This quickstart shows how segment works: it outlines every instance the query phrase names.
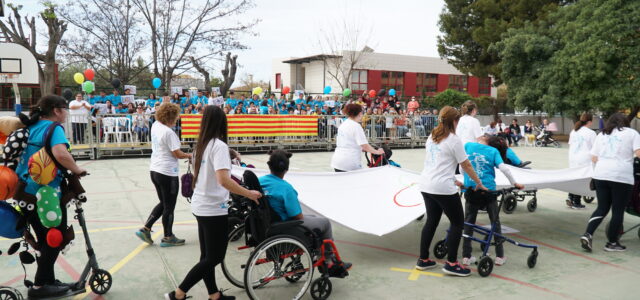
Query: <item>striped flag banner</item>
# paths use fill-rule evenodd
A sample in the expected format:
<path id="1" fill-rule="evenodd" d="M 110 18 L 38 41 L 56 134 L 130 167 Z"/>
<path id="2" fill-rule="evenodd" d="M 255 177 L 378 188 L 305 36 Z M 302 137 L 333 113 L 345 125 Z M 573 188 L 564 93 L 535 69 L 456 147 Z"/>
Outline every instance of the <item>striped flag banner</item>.
<path id="1" fill-rule="evenodd" d="M 278 115 L 227 115 L 228 125 L 228 131 L 229 137 L 263 137 L 286 136 L 318 136 L 318 116 Z M 186 114 L 181 116 L 181 138 L 198 138 L 200 125 L 203 116 L 199 114 Z"/>

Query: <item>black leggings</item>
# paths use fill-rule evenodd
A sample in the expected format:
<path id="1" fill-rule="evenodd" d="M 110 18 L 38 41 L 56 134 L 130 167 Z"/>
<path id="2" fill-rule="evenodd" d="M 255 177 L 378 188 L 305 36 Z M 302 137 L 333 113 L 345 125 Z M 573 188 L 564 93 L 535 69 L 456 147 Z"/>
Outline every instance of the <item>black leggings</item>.
<path id="1" fill-rule="evenodd" d="M 422 195 L 424 199 L 426 209 L 427 219 L 422 231 L 420 250 L 420 258 L 425 259 L 429 258 L 429 249 L 436 230 L 443 213 L 447 216 L 450 222 L 450 226 L 446 244 L 448 251 L 448 261 L 453 263 L 457 261 L 457 255 L 462 233 L 464 222 L 463 210 L 459 194 L 443 195 L 428 194 L 423 192 Z"/>
<path id="2" fill-rule="evenodd" d="M 151 229 L 154 223 L 162 216 L 162 221 L 165 237 L 169 237 L 173 235 L 172 228 L 174 217 L 174 212 L 176 204 L 179 187 L 178 176 L 168 176 L 157 172 L 151 171 L 150 173 L 151 179 L 155 187 L 160 203 L 154 207 L 144 226 Z"/>
<path id="3" fill-rule="evenodd" d="M 37 263 L 37 268 L 34 280 L 34 285 L 36 286 L 53 285 L 56 279 L 54 269 L 54 265 L 60 252 L 61 248 L 52 248 L 47 244 L 47 240 L 46 238 L 49 228 L 44 227 L 40 221 L 38 214 L 34 211 L 28 212 L 28 222 L 35 233 L 40 254 L 36 259 Z M 66 207 L 62 207 L 62 223 L 57 227 L 60 231 L 65 232 L 67 225 L 67 212 Z"/>
<path id="4" fill-rule="evenodd" d="M 596 189 L 597 200 L 598 200 L 596 209 L 589 220 L 586 232 L 593 235 L 595 231 L 609 211 L 610 209 L 612 211 L 612 215 L 610 223 L 609 230 L 606 234 L 609 242 L 617 242 L 624 218 L 624 210 L 631 196 L 633 185 L 617 182 L 602 180 L 594 180 Z"/>
<path id="5" fill-rule="evenodd" d="M 223 261 L 226 253 L 228 242 L 228 215 L 222 216 L 196 216 L 198 227 L 198 231 L 201 255 L 200 260 L 188 273 L 178 288 L 187 293 L 198 281 L 203 280 L 206 286 L 209 295 L 216 293 L 218 290 L 215 280 L 215 267 Z"/>

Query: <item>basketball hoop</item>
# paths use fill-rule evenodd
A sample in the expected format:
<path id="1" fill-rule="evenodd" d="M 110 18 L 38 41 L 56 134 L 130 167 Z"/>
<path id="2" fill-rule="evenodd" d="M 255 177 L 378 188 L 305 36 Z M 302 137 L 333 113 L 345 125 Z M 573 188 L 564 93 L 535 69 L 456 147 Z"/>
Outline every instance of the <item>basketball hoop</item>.
<path id="1" fill-rule="evenodd" d="M 13 73 L 0 73 L 0 83 L 13 83 L 14 81 L 14 79 L 19 78 L 17 77 L 21 74 Z"/>

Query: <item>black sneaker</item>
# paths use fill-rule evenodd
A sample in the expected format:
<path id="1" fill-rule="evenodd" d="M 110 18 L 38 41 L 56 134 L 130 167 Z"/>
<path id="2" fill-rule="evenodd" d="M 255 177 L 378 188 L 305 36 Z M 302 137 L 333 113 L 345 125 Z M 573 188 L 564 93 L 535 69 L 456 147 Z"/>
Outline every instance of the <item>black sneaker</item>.
<path id="1" fill-rule="evenodd" d="M 579 210 L 581 209 L 585 209 L 586 207 L 586 206 L 580 203 L 573 203 L 571 207 L 573 209 Z"/>
<path id="2" fill-rule="evenodd" d="M 222 300 L 234 300 L 237 298 L 234 296 L 230 296 L 224 295 L 222 290 L 220 290 L 219 293 L 220 293 L 220 297 L 217 299 Z"/>
<path id="3" fill-rule="evenodd" d="M 604 248 L 605 251 L 612 252 L 622 252 L 626 251 L 626 247 L 622 245 L 618 242 L 610 243 L 612 242 L 607 242 L 607 243 Z"/>
<path id="4" fill-rule="evenodd" d="M 49 285 L 45 285 L 37 289 L 33 287 L 29 288 L 28 293 L 28 297 L 32 299 L 46 298 L 63 296 L 69 291 L 69 287 L 67 286 Z"/>
<path id="5" fill-rule="evenodd" d="M 583 249 L 589 252 L 592 252 L 592 235 L 588 233 L 585 233 L 581 238 L 581 244 Z"/>
<path id="6" fill-rule="evenodd" d="M 328 272 L 330 277 L 340 278 L 344 278 L 348 276 L 349 275 L 348 271 L 352 268 L 352 263 L 344 262 L 341 262 L 337 263 L 333 263 L 330 267 L 329 265 Z"/>
<path id="7" fill-rule="evenodd" d="M 447 262 L 446 262 L 442 270 L 445 273 L 451 275 L 465 277 L 469 276 L 471 272 L 469 269 L 465 268 L 458 262 L 453 263 Z"/>
<path id="8" fill-rule="evenodd" d="M 171 292 L 164 295 L 165 296 L 165 300 L 183 300 L 191 298 L 191 296 L 185 296 L 185 298 L 177 298 L 174 291 Z M 224 298 L 219 298 L 222 299 Z"/>
<path id="9" fill-rule="evenodd" d="M 420 259 L 419 258 L 415 267 L 418 270 L 425 270 L 434 268 L 437 266 L 436 262 L 429 259 L 425 260 L 427 261 Z"/>

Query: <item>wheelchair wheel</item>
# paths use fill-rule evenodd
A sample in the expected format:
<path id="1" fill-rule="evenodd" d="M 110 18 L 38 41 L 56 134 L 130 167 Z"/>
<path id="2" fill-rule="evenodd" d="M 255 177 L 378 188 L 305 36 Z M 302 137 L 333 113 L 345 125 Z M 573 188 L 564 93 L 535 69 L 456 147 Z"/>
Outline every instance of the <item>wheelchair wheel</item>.
<path id="1" fill-rule="evenodd" d="M 8 287 L 0 287 L 0 300 L 22 300 L 24 299 L 20 292 L 12 288 Z"/>
<path id="2" fill-rule="evenodd" d="M 245 288 L 250 298 L 254 300 L 261 299 L 300 299 L 306 292 L 311 284 L 314 269 L 312 254 L 302 241 L 292 236 L 284 235 L 279 235 L 267 239 L 257 246 L 247 261 L 244 276 Z"/>
<path id="3" fill-rule="evenodd" d="M 480 259 L 480 260 L 477 268 L 478 272 L 482 277 L 486 277 L 490 275 L 492 272 L 494 264 L 493 260 L 489 256 L 485 256 Z"/>
<path id="4" fill-rule="evenodd" d="M 535 211 L 537 208 L 537 199 L 535 196 L 534 198 L 528 201 L 527 204 L 527 208 L 529 212 L 535 212 Z"/>
<path id="5" fill-rule="evenodd" d="M 516 197 L 512 194 L 507 194 L 502 201 L 504 201 L 503 206 L 503 210 L 506 214 L 510 214 L 514 212 L 517 206 L 517 201 Z"/>
<path id="6" fill-rule="evenodd" d="M 445 257 L 447 253 L 447 247 L 445 241 L 446 240 L 439 240 L 435 245 L 433 251 L 435 257 L 439 259 L 441 259 Z"/>
<path id="7" fill-rule="evenodd" d="M 527 264 L 529 268 L 534 268 L 537 262 L 537 258 L 538 254 L 537 250 L 534 249 L 530 255 L 529 256 L 527 260 Z"/>
<path id="8" fill-rule="evenodd" d="M 535 142 L 535 146 L 538 147 L 543 147 L 544 145 L 543 141 L 538 140 Z"/>
<path id="9" fill-rule="evenodd" d="M 328 277 L 321 277 L 314 280 L 311 285 L 311 295 L 314 300 L 327 300 L 330 295 L 332 291 L 332 284 Z"/>
<path id="10" fill-rule="evenodd" d="M 222 263 L 222 270 L 227 280 L 236 287 L 244 288 L 244 273 L 247 259 L 250 255 L 254 248 L 252 247 L 244 248 L 246 245 L 245 239 L 243 238 L 245 229 L 244 224 L 240 224 L 229 233 L 229 240 L 225 257 Z"/>
<path id="11" fill-rule="evenodd" d="M 560 148 L 561 146 L 559 142 L 555 141 L 552 142 L 552 143 L 555 148 Z"/>
<path id="12" fill-rule="evenodd" d="M 591 203 L 596 199 L 593 197 L 587 197 L 585 196 L 582 198 L 585 203 Z"/>

